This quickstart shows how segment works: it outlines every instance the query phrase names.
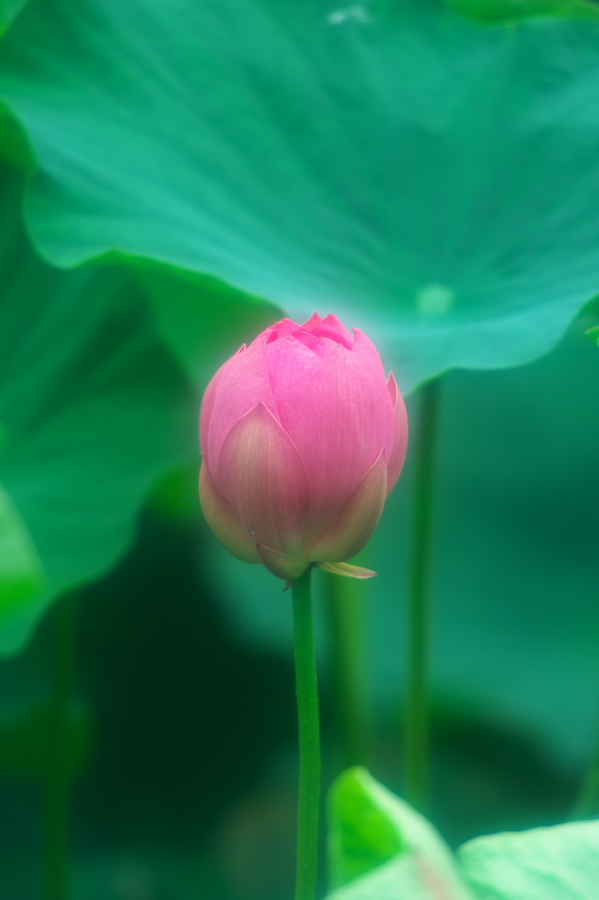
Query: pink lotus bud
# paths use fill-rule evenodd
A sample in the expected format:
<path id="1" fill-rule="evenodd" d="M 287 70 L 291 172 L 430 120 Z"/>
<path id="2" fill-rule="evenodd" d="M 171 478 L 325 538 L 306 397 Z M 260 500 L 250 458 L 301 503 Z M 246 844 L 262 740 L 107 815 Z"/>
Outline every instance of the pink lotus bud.
<path id="1" fill-rule="evenodd" d="M 342 564 L 364 546 L 377 526 L 386 498 L 398 479 L 406 455 L 408 428 L 405 406 L 392 373 L 386 381 L 380 356 L 369 338 L 357 328 L 351 334 L 336 317 L 315 315 L 301 326 L 286 318 L 263 332 L 221 367 L 207 387 L 202 405 L 200 428 L 203 462 L 200 477 L 200 496 L 206 518 L 215 535 L 232 554 L 249 562 L 262 562 L 274 574 L 293 582 L 312 563 L 336 572 L 364 577 L 375 573 Z"/>

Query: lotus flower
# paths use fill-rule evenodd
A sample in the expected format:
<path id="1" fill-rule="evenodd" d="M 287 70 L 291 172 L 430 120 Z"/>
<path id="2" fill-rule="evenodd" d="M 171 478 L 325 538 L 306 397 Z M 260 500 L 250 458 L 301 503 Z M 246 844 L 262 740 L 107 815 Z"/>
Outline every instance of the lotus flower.
<path id="1" fill-rule="evenodd" d="M 333 314 L 323 318 L 316 314 L 302 326 L 286 318 L 261 333 L 248 347 L 244 346 L 220 368 L 209 384 L 202 403 L 200 429 L 203 460 L 200 477 L 200 496 L 206 520 L 219 540 L 235 556 L 248 562 L 263 563 L 272 573 L 292 583 L 312 564 L 343 574 L 365 577 L 376 573 L 344 564 L 364 546 L 377 526 L 386 499 L 398 479 L 406 455 L 408 428 L 405 406 L 392 373 L 386 381 L 380 356 L 369 338 L 357 328 L 350 332 Z"/>

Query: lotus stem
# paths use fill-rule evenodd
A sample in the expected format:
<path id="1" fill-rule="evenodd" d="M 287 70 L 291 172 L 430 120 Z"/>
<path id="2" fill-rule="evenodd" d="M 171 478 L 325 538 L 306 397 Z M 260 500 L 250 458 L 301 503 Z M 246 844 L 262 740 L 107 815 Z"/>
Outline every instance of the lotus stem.
<path id="1" fill-rule="evenodd" d="M 426 384 L 421 393 L 420 417 L 412 451 L 416 462 L 414 510 L 412 528 L 412 549 L 409 588 L 408 647 L 408 667 L 404 745 L 405 749 L 405 787 L 407 800 L 422 811 L 426 808 L 429 789 L 429 655 L 430 633 L 430 593 L 435 491 L 435 464 L 440 398 L 439 380 Z"/>
<path id="2" fill-rule="evenodd" d="M 318 837 L 320 790 L 320 741 L 317 678 L 311 590 L 311 566 L 292 586 L 296 681 L 299 730 L 299 781 L 296 900 L 315 900 L 318 869 Z"/>
<path id="3" fill-rule="evenodd" d="M 48 750 L 49 764 L 47 786 L 47 900 L 68 900 L 70 895 L 69 882 L 69 818 L 70 782 L 68 733 L 69 721 L 69 708 L 73 690 L 75 666 L 77 595 L 69 594 L 60 599 L 55 609 L 54 630 L 52 637 L 52 693 L 49 719 Z"/>

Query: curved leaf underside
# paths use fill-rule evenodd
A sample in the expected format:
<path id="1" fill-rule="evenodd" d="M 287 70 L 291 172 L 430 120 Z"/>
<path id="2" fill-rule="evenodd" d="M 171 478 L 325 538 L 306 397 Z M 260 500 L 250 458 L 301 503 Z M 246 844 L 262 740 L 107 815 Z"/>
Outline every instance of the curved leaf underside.
<path id="1" fill-rule="evenodd" d="M 22 645 L 49 602 L 61 592 L 95 577 L 117 560 L 132 538 L 137 512 L 149 488 L 163 474 L 188 456 L 196 437 L 189 434 L 185 381 L 155 335 L 144 299 L 129 278 L 108 267 L 61 272 L 40 261 L 31 250 L 19 224 L 20 184 L 5 172 L 0 172 L 0 191 L 4 200 L 0 228 L 0 551 L 5 557 L 0 565 L 0 654 L 14 651 Z"/>
<path id="2" fill-rule="evenodd" d="M 114 249 L 201 272 L 280 305 L 294 318 L 332 311 L 377 336 L 404 390 L 451 367 L 488 368 L 520 364 L 550 349 L 583 303 L 599 290 L 599 221 L 595 186 L 599 181 L 599 121 L 593 112 L 599 89 L 599 28 L 596 24 L 550 20 L 492 29 L 469 22 L 438 0 L 376 0 L 340 7 L 315 0 L 178 0 L 167 5 L 141 0 L 116 5 L 110 0 L 50 0 L 30 4 L 14 24 L 1 47 L 0 90 L 31 138 L 39 163 L 28 204 L 30 229 L 43 252 L 58 265 L 71 266 Z"/>

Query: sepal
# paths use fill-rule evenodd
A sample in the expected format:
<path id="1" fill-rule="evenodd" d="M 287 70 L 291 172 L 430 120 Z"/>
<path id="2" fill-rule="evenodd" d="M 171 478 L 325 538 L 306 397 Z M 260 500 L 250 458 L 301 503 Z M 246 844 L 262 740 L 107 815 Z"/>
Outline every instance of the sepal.
<path id="1" fill-rule="evenodd" d="M 377 576 L 376 572 L 363 567 L 352 565 L 348 563 L 338 562 L 332 563 L 316 562 L 314 565 L 330 573 L 355 578 L 364 579 Z"/>

